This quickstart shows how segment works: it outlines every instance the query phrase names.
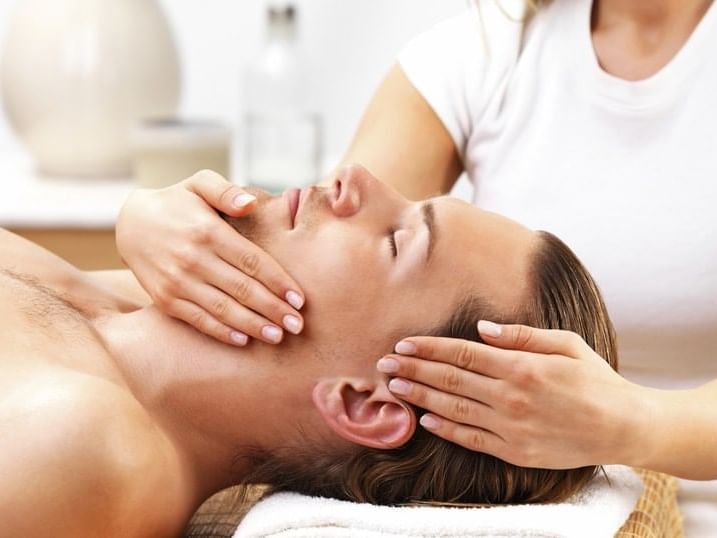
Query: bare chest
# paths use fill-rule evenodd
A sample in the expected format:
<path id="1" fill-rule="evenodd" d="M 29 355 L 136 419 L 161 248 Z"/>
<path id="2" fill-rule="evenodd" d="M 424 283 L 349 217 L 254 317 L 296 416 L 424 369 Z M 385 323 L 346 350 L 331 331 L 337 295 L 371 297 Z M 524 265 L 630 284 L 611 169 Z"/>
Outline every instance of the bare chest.
<path id="1" fill-rule="evenodd" d="M 60 369 L 103 378 L 110 381 L 121 382 L 120 374 L 91 324 L 77 307 L 55 293 L 29 277 L 0 270 L 0 368 L 0 389 L 19 382 L 26 376 L 35 374 L 39 371 Z"/>

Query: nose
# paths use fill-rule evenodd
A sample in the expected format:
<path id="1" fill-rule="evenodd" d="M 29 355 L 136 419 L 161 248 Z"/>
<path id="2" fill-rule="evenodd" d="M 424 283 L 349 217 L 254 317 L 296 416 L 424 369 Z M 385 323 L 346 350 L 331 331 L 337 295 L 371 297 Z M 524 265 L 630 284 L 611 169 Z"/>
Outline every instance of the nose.
<path id="1" fill-rule="evenodd" d="M 360 165 L 356 164 L 351 164 L 344 167 L 338 174 L 332 186 L 331 197 L 331 207 L 333 212 L 337 217 L 346 218 L 354 215 L 361 209 L 362 199 L 365 201 L 368 192 L 372 185 L 381 183 L 367 169 Z"/>

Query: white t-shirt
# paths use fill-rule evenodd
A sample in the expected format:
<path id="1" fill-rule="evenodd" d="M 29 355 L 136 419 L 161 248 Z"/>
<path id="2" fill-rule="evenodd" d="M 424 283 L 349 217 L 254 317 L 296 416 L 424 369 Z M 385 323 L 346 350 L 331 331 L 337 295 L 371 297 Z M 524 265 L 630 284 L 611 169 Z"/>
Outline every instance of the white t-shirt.
<path id="1" fill-rule="evenodd" d="M 556 0 L 539 10 L 523 34 L 522 0 L 480 0 L 480 7 L 444 22 L 411 41 L 399 55 L 399 63 L 409 79 L 440 117 L 453 139 L 475 188 L 474 203 L 483 208 L 505 214 L 535 229 L 545 229 L 558 235 L 575 251 L 599 283 L 618 333 L 621 371 L 628 378 L 645 385 L 668 388 L 689 388 L 717 379 L 717 5 L 713 4 L 680 52 L 654 76 L 638 82 L 624 81 L 601 70 L 592 47 L 590 24 L 592 0 Z M 681 496 L 688 537 L 717 537 L 717 482 L 681 482 Z"/>

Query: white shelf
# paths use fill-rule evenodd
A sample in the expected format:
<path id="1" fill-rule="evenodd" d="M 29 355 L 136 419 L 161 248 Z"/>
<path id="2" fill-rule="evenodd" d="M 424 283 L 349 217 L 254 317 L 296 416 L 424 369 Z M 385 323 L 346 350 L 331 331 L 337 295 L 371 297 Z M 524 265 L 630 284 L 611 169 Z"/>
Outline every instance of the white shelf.
<path id="1" fill-rule="evenodd" d="M 128 195 L 136 187 L 131 179 L 53 178 L 41 177 L 34 173 L 32 163 L 26 155 L 18 152 L 0 152 L 0 227 L 12 228 L 113 228 L 119 212 Z"/>

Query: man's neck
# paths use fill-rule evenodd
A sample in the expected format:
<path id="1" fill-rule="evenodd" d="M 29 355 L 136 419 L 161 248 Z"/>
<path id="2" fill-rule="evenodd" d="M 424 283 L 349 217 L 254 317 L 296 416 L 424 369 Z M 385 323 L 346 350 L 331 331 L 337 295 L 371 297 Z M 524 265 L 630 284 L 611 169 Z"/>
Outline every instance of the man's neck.
<path id="1" fill-rule="evenodd" d="M 247 456 L 251 449 L 265 449 L 291 442 L 292 431 L 287 429 L 287 418 L 297 418 L 297 410 L 304 409 L 307 403 L 293 397 L 286 380 L 277 378 L 274 351 L 267 346 L 255 343 L 243 349 L 228 346 L 199 333 L 187 325 L 164 315 L 151 307 L 128 314 L 115 315 L 98 321 L 96 327 L 135 397 L 172 441 L 194 482 L 191 486 L 200 501 L 218 490 L 233 484 L 247 469 L 243 456 Z M 308 394 L 307 389 L 294 394 Z"/>

